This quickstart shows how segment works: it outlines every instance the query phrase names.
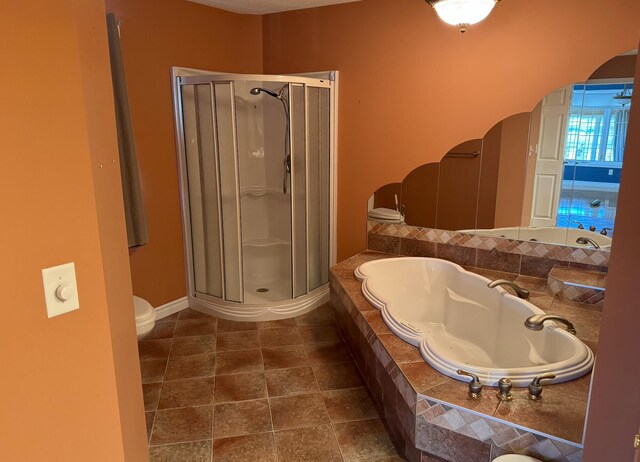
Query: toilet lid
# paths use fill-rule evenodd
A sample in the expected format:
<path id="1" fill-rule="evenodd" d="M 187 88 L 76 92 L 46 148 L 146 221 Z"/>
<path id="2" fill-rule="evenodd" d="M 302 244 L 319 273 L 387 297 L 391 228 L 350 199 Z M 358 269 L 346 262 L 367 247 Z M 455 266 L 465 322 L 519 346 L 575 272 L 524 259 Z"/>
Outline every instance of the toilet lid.
<path id="1" fill-rule="evenodd" d="M 512 454 L 510 455 L 504 455 L 497 458 L 492 462 L 541 462 L 540 460 L 529 456 Z"/>
<path id="2" fill-rule="evenodd" d="M 155 320 L 156 314 L 154 309 L 150 303 L 144 299 L 133 295 L 135 318 L 136 324 L 144 323 Z"/>
<path id="3" fill-rule="evenodd" d="M 385 208 L 376 208 L 369 211 L 368 215 L 370 218 L 382 220 L 389 220 L 400 221 L 402 217 L 400 213 L 396 210 Z"/>

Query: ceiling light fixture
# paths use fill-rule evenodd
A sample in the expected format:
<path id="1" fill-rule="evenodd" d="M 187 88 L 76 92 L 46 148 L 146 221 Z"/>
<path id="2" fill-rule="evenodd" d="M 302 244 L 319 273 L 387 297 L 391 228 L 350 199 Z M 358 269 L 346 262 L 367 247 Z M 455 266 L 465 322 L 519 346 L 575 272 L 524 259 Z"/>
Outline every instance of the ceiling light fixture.
<path id="1" fill-rule="evenodd" d="M 624 88 L 621 92 L 616 94 L 613 98 L 615 100 L 624 107 L 625 106 L 631 102 L 632 96 L 632 91 L 628 88 L 627 84 L 624 84 Z"/>
<path id="2" fill-rule="evenodd" d="M 490 14 L 494 7 L 500 0 L 426 0 L 435 10 L 442 21 L 460 28 L 461 33 L 465 32 L 468 26 L 478 23 L 483 20 Z"/>

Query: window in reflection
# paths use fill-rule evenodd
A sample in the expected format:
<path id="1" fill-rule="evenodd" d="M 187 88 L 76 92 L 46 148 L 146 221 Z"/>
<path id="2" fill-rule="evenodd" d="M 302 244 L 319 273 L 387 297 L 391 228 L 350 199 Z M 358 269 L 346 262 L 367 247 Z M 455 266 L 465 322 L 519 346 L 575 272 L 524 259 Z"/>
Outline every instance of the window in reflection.
<path id="1" fill-rule="evenodd" d="M 557 226 L 570 227 L 582 222 L 587 227 L 599 231 L 604 230 L 611 236 L 616 213 L 617 201 L 630 108 L 630 96 L 634 85 L 627 83 L 613 84 L 583 84 L 574 86 L 571 106 L 568 121 L 564 157 L 564 166 L 562 187 L 557 218 Z"/>

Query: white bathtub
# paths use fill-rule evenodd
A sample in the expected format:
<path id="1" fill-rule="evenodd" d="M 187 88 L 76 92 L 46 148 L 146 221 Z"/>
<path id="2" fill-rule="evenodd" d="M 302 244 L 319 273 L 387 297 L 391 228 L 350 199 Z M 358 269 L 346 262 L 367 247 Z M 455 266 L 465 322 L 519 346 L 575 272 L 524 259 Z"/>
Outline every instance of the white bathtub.
<path id="1" fill-rule="evenodd" d="M 471 229 L 458 231 L 483 236 L 500 237 L 510 239 L 526 241 L 533 240 L 545 243 L 564 245 L 575 247 L 583 247 L 587 248 L 592 247 L 591 244 L 579 244 L 575 241 L 580 237 L 587 237 L 593 239 L 604 250 L 610 249 L 612 241 L 611 237 L 583 229 L 573 228 L 551 227 L 507 227 L 503 228 L 483 229 L 475 230 Z"/>
<path id="2" fill-rule="evenodd" d="M 401 257 L 368 262 L 357 268 L 354 275 L 362 282 L 362 290 L 365 298 L 381 311 L 382 316 L 389 329 L 405 341 L 419 348 L 424 359 L 435 369 L 452 378 L 468 381 L 455 372 L 460 369 L 477 374 L 483 384 L 495 386 L 501 377 L 511 378 L 514 386 L 526 386 L 536 376 L 550 371 L 558 376 L 553 383 L 568 381 L 586 374 L 592 369 L 594 357 L 590 349 L 580 340 L 549 320 L 542 331 L 532 331 L 525 328 L 524 322 L 528 316 L 545 313 L 530 303 L 511 295 L 501 288 L 488 289 L 489 280 L 448 261 L 430 258 L 415 258 Z"/>

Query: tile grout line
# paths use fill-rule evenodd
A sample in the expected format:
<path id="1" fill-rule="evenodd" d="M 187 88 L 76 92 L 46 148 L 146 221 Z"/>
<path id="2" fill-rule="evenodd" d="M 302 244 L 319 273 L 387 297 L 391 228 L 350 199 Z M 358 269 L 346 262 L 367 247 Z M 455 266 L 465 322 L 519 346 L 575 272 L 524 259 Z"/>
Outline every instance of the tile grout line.
<path id="1" fill-rule="evenodd" d="M 158 397 L 158 402 L 156 403 L 155 410 L 151 427 L 149 434 L 147 443 L 149 448 L 151 447 L 151 441 L 153 436 L 153 432 L 155 428 L 156 419 L 158 414 L 160 401 L 162 397 L 162 392 L 164 389 L 164 383 L 170 359 L 175 337 L 175 333 L 177 328 L 178 322 L 180 316 L 179 314 L 174 326 L 173 333 L 171 339 L 171 345 L 169 349 L 169 353 L 162 378 L 159 396 Z"/>
<path id="2" fill-rule="evenodd" d="M 216 319 L 215 331 L 214 358 L 214 364 L 213 373 L 214 383 L 212 400 L 211 415 L 211 438 L 210 442 L 211 454 L 210 462 L 213 462 L 215 457 L 214 452 L 214 442 L 215 420 L 215 388 L 217 381 L 216 374 L 216 370 L 218 359 L 218 353 L 217 342 L 219 337 L 218 328 L 218 318 L 214 318 Z"/>
<path id="3" fill-rule="evenodd" d="M 327 407 L 326 403 L 322 394 L 323 393 L 320 387 L 315 371 L 311 364 L 311 369 L 314 376 L 314 379 L 318 388 L 323 404 L 325 408 L 325 411 L 329 420 L 329 425 L 331 429 L 331 432 L 333 436 L 343 462 L 346 461 L 343 450 L 339 443 L 336 432 Z M 342 345 L 344 346 L 344 341 L 341 337 L 338 329 L 338 335 L 340 336 Z M 308 355 L 307 345 L 305 342 L 304 347 Z M 337 325 L 337 321 L 335 318 L 335 312 L 333 314 Z"/>
<path id="4" fill-rule="evenodd" d="M 262 347 L 262 343 L 259 329 L 256 323 L 256 333 L 258 341 L 258 346 L 260 353 L 262 365 L 262 372 L 264 379 L 264 389 L 266 394 L 267 400 L 267 405 L 269 412 L 271 428 L 271 436 L 276 459 L 279 461 L 280 459 L 276 443 L 275 432 L 275 426 L 274 426 L 270 400 L 269 399 L 269 393 L 267 381 L 266 376 L 266 372 L 264 357 Z"/>

